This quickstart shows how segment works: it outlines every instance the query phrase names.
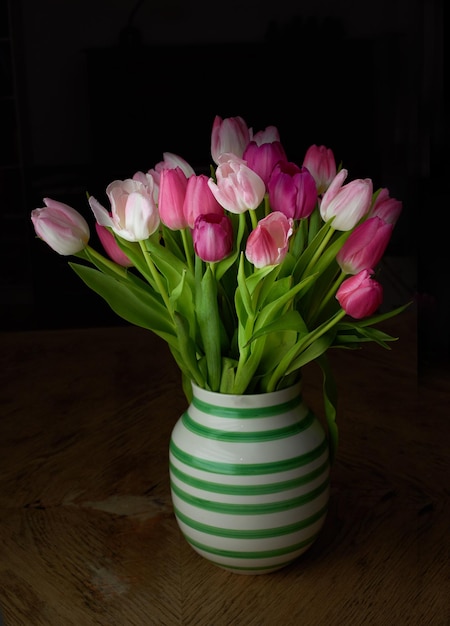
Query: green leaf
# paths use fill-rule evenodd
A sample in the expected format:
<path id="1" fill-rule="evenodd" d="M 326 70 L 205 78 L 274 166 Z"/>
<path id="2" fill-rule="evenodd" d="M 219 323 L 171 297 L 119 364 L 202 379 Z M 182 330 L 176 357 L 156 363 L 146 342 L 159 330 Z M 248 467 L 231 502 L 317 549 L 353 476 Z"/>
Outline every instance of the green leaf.
<path id="1" fill-rule="evenodd" d="M 323 377 L 323 395 L 325 415 L 327 424 L 330 455 L 330 461 L 332 465 L 335 460 L 337 452 L 339 440 L 339 435 L 337 421 L 337 406 L 338 404 L 337 389 L 329 362 L 325 353 L 316 359 L 322 371 Z"/>
<path id="2" fill-rule="evenodd" d="M 200 287 L 197 291 L 196 306 L 196 313 L 201 335 L 206 359 L 209 385 L 212 391 L 219 391 L 221 378 L 221 338 L 220 317 L 218 308 L 217 291 L 217 286 L 209 264 L 202 279 Z"/>
<path id="3" fill-rule="evenodd" d="M 70 266 L 89 288 L 105 299 L 113 311 L 126 321 L 154 332 L 169 343 L 176 346 L 176 336 L 174 327 L 170 320 L 167 310 L 157 297 L 150 292 L 137 287 L 132 281 L 107 275 L 93 268 L 70 262 Z"/>

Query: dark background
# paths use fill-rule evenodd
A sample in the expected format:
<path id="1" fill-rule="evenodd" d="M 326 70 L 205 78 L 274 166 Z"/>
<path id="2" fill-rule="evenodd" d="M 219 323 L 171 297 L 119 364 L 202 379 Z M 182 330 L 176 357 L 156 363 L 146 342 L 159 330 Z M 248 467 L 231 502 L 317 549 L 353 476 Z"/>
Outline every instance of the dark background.
<path id="1" fill-rule="evenodd" d="M 198 171 L 209 167 L 210 132 L 214 116 L 242 116 L 256 132 L 272 124 L 278 127 L 289 159 L 300 163 L 307 148 L 313 143 L 328 145 L 349 170 L 349 178 L 371 177 L 375 188 L 384 186 L 405 205 L 386 255 L 396 295 L 389 291 L 392 306 L 412 298 L 421 320 L 420 346 L 424 362 L 449 357 L 447 280 L 437 268 L 441 252 L 447 249 L 448 202 L 445 191 L 443 152 L 449 136 L 444 122 L 443 69 L 443 9 L 440 0 L 266 2 L 188 3 L 183 0 L 170 0 L 160 4 L 150 0 L 0 0 L 0 114 L 2 134 L 0 157 L 2 288 L 1 322 L 4 330 L 90 326 L 120 323 L 99 297 L 89 291 L 69 269 L 66 260 L 35 239 L 29 216 L 46 195 L 74 206 L 94 225 L 86 200 L 86 191 L 106 203 L 105 188 L 113 179 L 131 177 L 135 171 L 150 169 L 167 150 L 181 155 Z"/>

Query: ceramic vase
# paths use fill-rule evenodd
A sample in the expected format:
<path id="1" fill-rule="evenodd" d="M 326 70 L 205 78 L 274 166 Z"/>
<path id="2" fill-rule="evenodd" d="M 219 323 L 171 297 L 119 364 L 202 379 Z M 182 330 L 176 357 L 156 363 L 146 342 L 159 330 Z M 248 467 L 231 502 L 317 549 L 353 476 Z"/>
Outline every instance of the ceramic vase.
<path id="1" fill-rule="evenodd" d="M 248 395 L 233 395 L 210 392 L 193 385 L 193 400 L 173 429 L 170 442 L 170 478 L 172 499 L 176 520 L 186 540 L 198 554 L 218 566 L 242 574 L 264 574 L 280 569 L 295 560 L 311 546 L 324 524 L 329 498 L 329 449 L 326 434 L 321 424 L 302 399 L 301 384 L 270 393 Z"/>

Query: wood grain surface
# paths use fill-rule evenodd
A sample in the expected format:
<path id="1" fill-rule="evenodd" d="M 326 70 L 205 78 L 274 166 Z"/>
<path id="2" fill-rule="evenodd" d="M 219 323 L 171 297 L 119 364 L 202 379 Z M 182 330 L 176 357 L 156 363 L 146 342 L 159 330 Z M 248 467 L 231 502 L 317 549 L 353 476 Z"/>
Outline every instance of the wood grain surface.
<path id="1" fill-rule="evenodd" d="M 248 626 L 302 625 L 307 626 L 362 626 L 369 625 L 446 626 L 450 625 L 449 550 L 449 380 L 446 372 L 429 372 L 417 381 L 416 315 L 409 311 L 385 326 L 400 338 L 388 351 L 370 344 L 360 350 L 331 352 L 340 395 L 340 445 L 333 471 L 330 509 L 323 531 L 313 547 L 289 567 L 270 575 L 246 576 L 225 572 L 198 556 L 181 537 L 173 515 L 169 491 L 168 448 L 171 429 L 186 406 L 179 375 L 165 344 L 144 330 L 133 327 L 3 333 L 0 337 L 0 606 L 5 626 Z M 322 413 L 321 374 L 314 364 L 305 369 L 305 398 L 320 417 Z"/>

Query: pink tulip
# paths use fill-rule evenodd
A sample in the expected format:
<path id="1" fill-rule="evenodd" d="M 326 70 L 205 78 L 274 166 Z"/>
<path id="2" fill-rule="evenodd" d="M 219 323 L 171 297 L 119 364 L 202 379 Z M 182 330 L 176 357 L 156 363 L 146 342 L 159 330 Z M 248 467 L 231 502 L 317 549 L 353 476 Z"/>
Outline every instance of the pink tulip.
<path id="1" fill-rule="evenodd" d="M 372 270 L 365 269 L 354 276 L 346 279 L 337 290 L 336 297 L 341 307 L 347 314 L 356 319 L 361 319 L 372 315 L 378 308 L 382 302 L 383 298 L 383 289 L 381 284 L 375 280 L 371 278 Z"/>
<path id="2" fill-rule="evenodd" d="M 191 166 L 185 159 L 178 155 L 170 152 L 163 152 L 163 160 L 156 164 L 154 168 L 148 170 L 148 174 L 153 178 L 157 187 L 160 185 L 160 176 L 162 171 L 168 169 L 174 169 L 178 167 L 182 170 L 187 178 L 194 174 L 194 170 Z"/>
<path id="3" fill-rule="evenodd" d="M 183 208 L 183 212 L 187 221 L 188 226 L 193 229 L 197 215 L 205 214 L 209 214 L 213 213 L 220 216 L 224 215 L 224 209 L 217 201 L 211 191 L 208 184 L 208 178 L 205 174 L 191 176 L 188 180 Z"/>
<path id="4" fill-rule="evenodd" d="M 230 219 L 226 214 L 220 215 L 213 213 L 199 215 L 196 219 L 192 233 L 195 253 L 204 261 L 213 262 L 219 261 L 226 257 L 231 253 L 233 246 L 233 227 Z"/>
<path id="5" fill-rule="evenodd" d="M 286 154 L 283 147 L 279 141 L 275 141 L 270 143 L 263 143 L 259 144 L 255 141 L 251 141 L 247 146 L 244 152 L 243 157 L 249 167 L 261 177 L 267 187 L 268 182 L 273 169 L 278 162 L 287 160 Z"/>
<path id="6" fill-rule="evenodd" d="M 166 169 L 161 171 L 159 195 L 159 203 L 158 205 L 161 221 L 172 230 L 180 230 L 188 227 L 188 222 L 184 213 L 184 203 L 188 180 L 181 168 L 177 167 L 172 169 Z"/>
<path id="7" fill-rule="evenodd" d="M 268 126 L 263 130 L 259 131 L 253 135 L 252 140 L 259 146 L 265 143 L 271 143 L 280 141 L 280 136 L 277 127 L 273 126 Z"/>
<path id="8" fill-rule="evenodd" d="M 345 185 L 343 183 L 349 173 L 346 169 L 342 169 L 336 176 L 323 196 L 320 205 L 320 212 L 323 220 L 326 222 L 333 218 L 332 226 L 335 230 L 342 231 L 347 231 L 352 229 L 369 211 L 372 199 L 373 187 L 371 179 L 357 179 Z"/>
<path id="9" fill-rule="evenodd" d="M 357 274 L 362 270 L 371 268 L 376 266 L 381 259 L 390 240 L 393 229 L 393 225 L 385 222 L 379 217 L 373 217 L 368 219 L 355 228 L 341 248 L 337 255 L 336 260 L 343 271 L 347 274 Z"/>
<path id="10" fill-rule="evenodd" d="M 132 179 L 136 181 L 141 182 L 147 190 L 152 196 L 156 205 L 158 201 L 159 189 L 159 173 L 158 176 L 158 183 L 156 183 L 155 177 L 149 172 L 145 173 L 140 170 L 133 175 Z"/>
<path id="11" fill-rule="evenodd" d="M 211 138 L 211 155 L 214 162 L 218 165 L 220 156 L 225 153 L 230 153 L 242 159 L 244 150 L 249 142 L 252 138 L 252 132 L 248 127 L 246 123 L 242 117 L 231 117 L 223 119 L 216 115 L 213 124 Z"/>
<path id="12" fill-rule="evenodd" d="M 129 267 L 133 265 L 129 258 L 125 254 L 118 245 L 114 236 L 107 228 L 97 223 L 95 225 L 97 234 L 108 256 L 116 263 L 124 267 Z"/>
<path id="13" fill-rule="evenodd" d="M 286 217 L 282 212 L 273 212 L 266 217 L 259 221 L 258 225 L 250 234 L 247 241 L 245 253 L 247 258 L 255 267 L 260 268 L 270 265 L 277 265 L 283 261 L 288 250 L 289 244 L 289 239 L 293 231 L 293 220 Z"/>
<path id="14" fill-rule="evenodd" d="M 309 170 L 315 180 L 318 194 L 322 195 L 327 189 L 336 175 L 336 167 L 335 158 L 332 150 L 322 145 L 311 145 L 308 149 L 304 157 L 303 166 Z"/>
<path id="15" fill-rule="evenodd" d="M 216 171 L 216 183 L 210 178 L 208 184 L 216 200 L 227 210 L 232 213 L 238 214 L 243 213 L 250 209 L 256 209 L 264 198 L 265 192 L 265 185 L 263 180 L 251 169 L 246 164 L 242 159 L 238 158 L 232 154 L 222 154 L 219 160 L 219 165 Z"/>
<path id="16" fill-rule="evenodd" d="M 52 249 L 61 255 L 67 256 L 77 254 L 85 248 L 90 238 L 90 232 L 88 224 L 81 214 L 71 207 L 61 202 L 56 201 L 49 198 L 44 198 L 45 207 L 33 210 L 31 214 L 31 219 L 37 236 L 47 243 Z"/>
<path id="17" fill-rule="evenodd" d="M 305 167 L 299 168 L 296 164 L 285 161 L 281 161 L 275 165 L 268 183 L 269 198 L 271 207 L 275 211 L 280 211 L 287 217 L 295 219 L 307 218 L 313 211 L 317 201 L 317 194 L 316 185 L 313 177 Z"/>
<path id="18" fill-rule="evenodd" d="M 380 190 L 380 191 L 369 213 L 370 217 L 378 216 L 384 220 L 384 221 L 395 225 L 402 211 L 402 202 L 394 198 L 390 197 L 387 187 Z"/>
<path id="19" fill-rule="evenodd" d="M 92 196 L 89 199 L 89 204 L 99 224 L 110 228 L 118 235 L 124 239 L 132 242 L 145 240 L 158 229 L 160 221 L 158 212 L 152 195 L 144 184 L 137 180 L 128 179 L 114 181 L 108 185 L 106 192 L 111 204 L 111 214 Z"/>

